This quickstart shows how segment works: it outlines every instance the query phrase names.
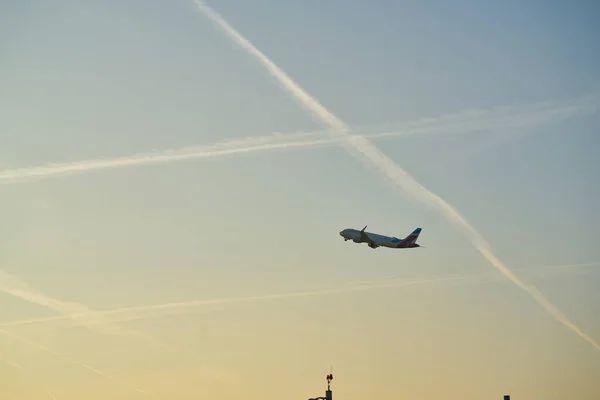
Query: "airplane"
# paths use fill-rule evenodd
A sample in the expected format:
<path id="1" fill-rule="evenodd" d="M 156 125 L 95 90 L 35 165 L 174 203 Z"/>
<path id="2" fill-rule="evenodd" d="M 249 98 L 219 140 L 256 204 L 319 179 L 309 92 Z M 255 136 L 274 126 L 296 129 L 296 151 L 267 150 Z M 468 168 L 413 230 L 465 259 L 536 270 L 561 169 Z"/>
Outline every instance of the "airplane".
<path id="1" fill-rule="evenodd" d="M 375 233 L 365 232 L 366 226 L 360 231 L 353 229 L 344 229 L 339 234 L 343 237 L 345 241 L 352 240 L 356 243 L 367 243 L 372 249 L 376 249 L 378 247 L 384 247 L 400 249 L 409 248 L 423 247 L 416 243 L 416 241 L 422 229 L 420 228 L 415 229 L 410 235 L 403 239 L 376 234 Z"/>

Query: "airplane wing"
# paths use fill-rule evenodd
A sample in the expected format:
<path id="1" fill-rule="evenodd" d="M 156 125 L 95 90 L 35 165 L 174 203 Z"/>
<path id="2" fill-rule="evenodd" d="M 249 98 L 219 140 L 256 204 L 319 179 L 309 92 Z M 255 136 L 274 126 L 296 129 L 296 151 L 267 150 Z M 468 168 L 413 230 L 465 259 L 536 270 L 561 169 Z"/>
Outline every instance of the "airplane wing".
<path id="1" fill-rule="evenodd" d="M 364 232 L 367 226 L 365 226 L 360 232 L 362 240 L 367 243 L 372 248 L 373 248 L 380 247 L 374 243 L 372 239 L 368 237 L 368 235 Z"/>

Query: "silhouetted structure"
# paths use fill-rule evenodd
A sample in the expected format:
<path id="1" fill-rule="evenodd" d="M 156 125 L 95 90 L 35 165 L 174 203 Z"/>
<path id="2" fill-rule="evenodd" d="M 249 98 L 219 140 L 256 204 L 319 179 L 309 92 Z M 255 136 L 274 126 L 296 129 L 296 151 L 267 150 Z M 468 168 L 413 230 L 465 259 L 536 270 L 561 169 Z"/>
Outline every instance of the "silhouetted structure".
<path id="1" fill-rule="evenodd" d="M 311 398 L 307 400 L 332 400 L 332 392 L 330 388 L 331 381 L 333 380 L 333 376 L 330 372 L 330 374 L 328 374 L 326 378 L 327 380 L 327 389 L 325 395 L 325 397 L 321 397 Z"/>
<path id="2" fill-rule="evenodd" d="M 510 395 L 504 395 L 504 400 L 510 400 Z"/>

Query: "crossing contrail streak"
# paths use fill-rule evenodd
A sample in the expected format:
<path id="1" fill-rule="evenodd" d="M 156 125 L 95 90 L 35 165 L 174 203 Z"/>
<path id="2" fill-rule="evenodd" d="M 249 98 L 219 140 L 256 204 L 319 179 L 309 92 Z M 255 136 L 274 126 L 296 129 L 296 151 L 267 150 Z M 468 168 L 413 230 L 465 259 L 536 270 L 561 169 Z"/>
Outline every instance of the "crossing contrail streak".
<path id="1" fill-rule="evenodd" d="M 124 333 L 137 335 L 140 333 L 126 331 L 105 321 L 91 309 L 81 304 L 59 300 L 46 295 L 36 290 L 26 283 L 17 277 L 5 271 L 0 270 L 0 291 L 18 298 L 50 309 L 63 315 L 67 318 L 74 314 L 84 314 L 89 316 L 76 321 L 92 330 L 107 334 Z"/>
<path id="2" fill-rule="evenodd" d="M 534 287 L 521 281 L 513 272 L 496 257 L 490 246 L 481 235 L 460 212 L 440 197 L 423 186 L 370 142 L 366 137 L 351 135 L 349 126 L 329 111 L 295 82 L 281 69 L 231 26 L 218 14 L 199 0 L 195 0 L 198 9 L 218 26 L 235 42 L 256 58 L 280 84 L 285 89 L 291 94 L 318 120 L 324 123 L 332 129 L 335 137 L 346 138 L 341 143 L 346 150 L 368 166 L 378 170 L 399 188 L 403 188 L 413 198 L 439 211 L 454 224 L 467 234 L 475 248 L 495 267 L 516 285 L 530 295 L 556 319 L 583 339 L 590 343 L 596 350 L 600 351 L 600 345 L 572 322 Z"/>
<path id="3" fill-rule="evenodd" d="M 119 322 L 147 318 L 151 318 L 182 313 L 194 308 L 209 305 L 225 305 L 261 301 L 282 300 L 295 298 L 343 294 L 368 291 L 378 289 L 403 287 L 422 284 L 465 281 L 472 280 L 476 282 L 486 281 L 495 279 L 491 273 L 477 273 L 479 274 L 446 275 L 423 278 L 391 278 L 375 281 L 366 281 L 348 282 L 345 286 L 332 289 L 300 291 L 296 292 L 227 298 L 205 299 L 149 305 L 125 307 L 93 312 L 101 315 L 112 322 Z M 79 315 L 46 317 L 0 322 L 0 328 L 64 320 L 89 316 L 86 314 L 77 314 Z M 567 271 L 587 267 L 600 266 L 600 261 L 590 263 L 572 264 L 547 266 L 523 269 L 524 271 L 539 270 L 535 275 L 546 276 L 550 270 L 561 271 Z M 149 311 L 166 311 L 166 314 L 140 314 Z M 116 316 L 114 319 L 106 318 L 112 315 Z"/>
<path id="4" fill-rule="evenodd" d="M 114 314 L 162 310 L 179 310 L 187 308 L 209 305 L 216 305 L 251 302 L 288 299 L 302 297 L 310 297 L 323 295 L 338 294 L 384 288 L 389 287 L 397 287 L 415 284 L 460 280 L 465 278 L 462 276 L 448 276 L 404 281 L 398 282 L 391 282 L 374 285 L 367 285 L 344 288 L 331 289 L 316 291 L 308 291 L 252 296 L 185 301 L 151 305 L 126 307 L 110 310 L 95 312 L 104 316 Z M 0 323 L 0 327 L 12 326 L 69 319 L 64 316 L 55 316 L 15 321 L 11 321 Z M 72 315 L 73 318 L 84 317 L 88 314 Z M 138 318 L 135 314 L 133 318 Z"/>
<path id="5" fill-rule="evenodd" d="M 259 297 L 247 299 L 237 302 L 243 302 L 273 300 L 284 300 L 288 298 L 318 296 L 342 294 L 356 292 L 362 292 L 379 289 L 387 289 L 404 287 L 423 284 L 446 283 L 461 284 L 470 283 L 481 284 L 497 281 L 501 279 L 505 279 L 503 275 L 496 276 L 489 274 L 471 274 L 473 275 L 453 276 L 442 276 L 434 278 L 416 279 L 390 279 L 377 282 L 356 282 L 357 286 L 321 292 L 317 291 L 313 292 L 306 292 L 301 295 L 294 293 L 290 294 L 289 297 L 280 297 L 276 298 L 270 297 Z M 114 318 L 107 318 L 112 322 L 125 322 L 146 319 L 158 318 L 175 315 L 182 315 L 192 313 L 198 306 L 207 305 L 225 305 L 232 302 L 226 300 L 221 303 L 201 304 L 188 304 L 190 305 L 179 304 L 177 308 L 166 309 L 167 313 L 149 314 L 138 313 L 131 316 L 126 315 L 121 316 L 122 313 L 116 314 Z M 562 271 L 558 270 L 549 275 L 547 270 L 532 274 L 534 276 L 548 277 L 555 274 L 560 276 L 567 272 L 573 275 L 573 271 Z M 591 270 L 578 271 L 580 274 L 594 272 Z M 556 268 L 578 267 L 581 265 L 574 265 L 572 266 L 561 266 Z M 76 327 L 74 323 L 71 327 Z"/>
<path id="6" fill-rule="evenodd" d="M 39 166 L 0 170 L 0 184 L 11 184 L 35 180 L 63 177 L 104 170 L 178 162 L 204 158 L 211 158 L 282 149 L 321 147 L 339 144 L 344 138 L 323 137 L 331 132 L 327 130 L 281 134 L 279 133 L 234 140 L 228 140 L 203 146 L 191 146 L 178 149 L 172 149 L 112 158 L 87 160 L 67 163 L 55 163 Z M 478 130 L 517 129 L 546 124 L 550 122 L 600 110 L 600 99 L 594 96 L 582 96 L 568 101 L 556 102 L 544 102 L 522 105 L 497 107 L 490 109 L 471 109 L 453 114 L 377 126 L 355 127 L 352 131 L 359 131 L 371 128 L 388 128 L 382 132 L 361 134 L 372 139 L 381 139 L 401 136 L 442 134 L 467 134 Z"/>

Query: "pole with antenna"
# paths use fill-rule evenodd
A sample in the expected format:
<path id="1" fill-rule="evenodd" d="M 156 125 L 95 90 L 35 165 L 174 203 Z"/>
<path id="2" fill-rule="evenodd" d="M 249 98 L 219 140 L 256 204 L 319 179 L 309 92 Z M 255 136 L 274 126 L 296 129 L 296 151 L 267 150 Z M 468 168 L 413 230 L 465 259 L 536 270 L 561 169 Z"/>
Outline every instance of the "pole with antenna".
<path id="1" fill-rule="evenodd" d="M 332 367 L 330 367 L 330 374 L 328 374 L 326 378 L 327 382 L 327 387 L 326 396 L 324 397 L 309 398 L 308 400 L 332 400 L 332 392 L 330 386 L 332 379 L 333 381 Z"/>
<path id="2" fill-rule="evenodd" d="M 332 392 L 330 387 L 331 383 L 332 379 L 333 380 L 332 368 L 330 365 L 330 374 L 327 375 L 327 383 L 326 400 L 332 400 Z"/>

